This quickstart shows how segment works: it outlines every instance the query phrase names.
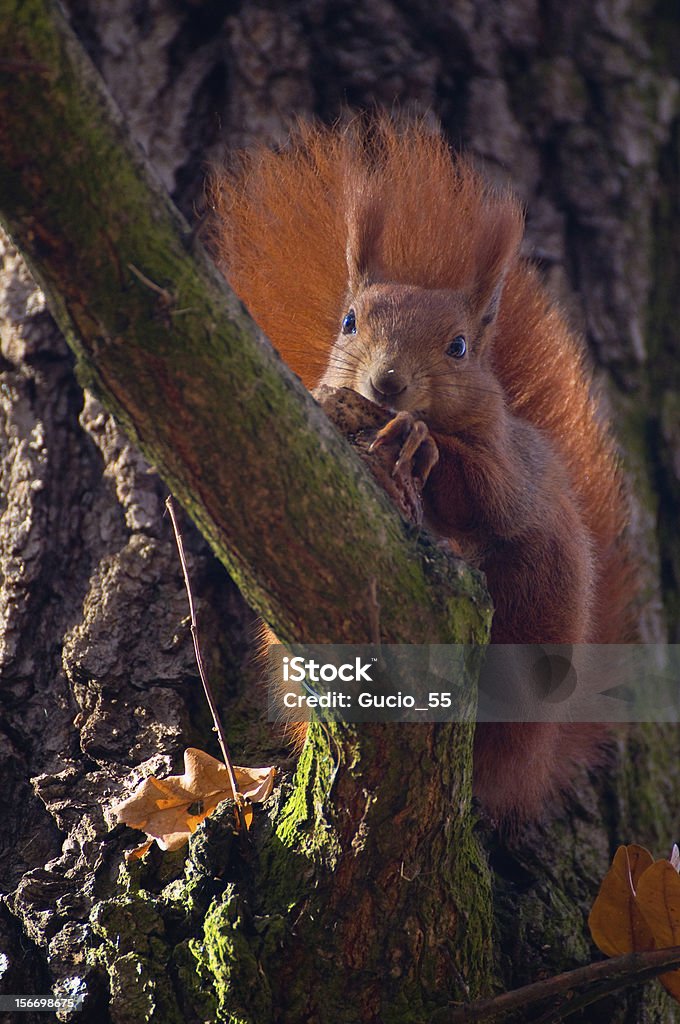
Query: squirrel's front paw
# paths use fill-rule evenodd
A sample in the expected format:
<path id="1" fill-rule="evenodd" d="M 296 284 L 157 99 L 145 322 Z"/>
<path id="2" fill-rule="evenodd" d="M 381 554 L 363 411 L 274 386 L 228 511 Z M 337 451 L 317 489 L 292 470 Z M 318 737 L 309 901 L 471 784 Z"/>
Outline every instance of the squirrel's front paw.
<path id="1" fill-rule="evenodd" d="M 401 411 L 380 430 L 369 450 L 397 441 L 402 445 L 391 475 L 410 475 L 424 487 L 432 470 L 439 460 L 439 453 L 436 443 L 432 437 L 426 424 L 421 420 L 414 417 L 412 413 Z"/>

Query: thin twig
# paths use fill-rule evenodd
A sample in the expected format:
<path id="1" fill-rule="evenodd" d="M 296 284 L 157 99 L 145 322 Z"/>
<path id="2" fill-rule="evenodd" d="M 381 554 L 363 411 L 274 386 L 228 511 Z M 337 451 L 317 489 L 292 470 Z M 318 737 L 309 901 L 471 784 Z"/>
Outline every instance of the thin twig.
<path id="1" fill-rule="evenodd" d="M 240 819 L 239 796 L 233 766 L 229 753 L 223 728 L 203 664 L 198 635 L 197 618 L 182 539 L 178 525 L 172 497 L 168 496 L 166 500 L 166 505 L 172 524 L 188 597 L 191 625 L 191 632 L 199 674 L 214 722 L 214 729 L 217 734 L 225 766 L 227 770 L 237 811 Z"/>
<path id="2" fill-rule="evenodd" d="M 133 264 L 128 262 L 127 266 L 138 279 L 141 282 L 147 287 L 161 296 L 168 304 L 172 304 L 174 301 L 172 294 L 166 289 L 158 285 L 144 274 Z"/>
<path id="3" fill-rule="evenodd" d="M 499 1021 L 514 1011 L 527 1009 L 548 999 L 572 999 L 571 993 L 584 986 L 598 987 L 597 998 L 633 984 L 639 984 L 680 966 L 680 945 L 665 949 L 631 953 L 588 965 L 497 996 L 454 1008 L 449 1012 L 439 1011 L 436 1019 L 443 1024 L 470 1024 L 490 1020 Z M 586 1003 L 576 996 L 570 1005 L 552 1009 L 550 1020 L 561 1020 Z"/>

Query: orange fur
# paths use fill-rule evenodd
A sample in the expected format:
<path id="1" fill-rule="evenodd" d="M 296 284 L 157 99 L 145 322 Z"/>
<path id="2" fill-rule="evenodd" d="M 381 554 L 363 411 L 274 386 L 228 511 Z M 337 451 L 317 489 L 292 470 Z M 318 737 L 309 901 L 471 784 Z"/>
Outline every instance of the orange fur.
<path id="1" fill-rule="evenodd" d="M 452 156 L 444 140 L 418 123 L 399 123 L 382 117 L 356 121 L 344 130 L 300 125 L 287 147 L 275 153 L 263 148 L 243 155 L 237 167 L 214 178 L 212 192 L 216 213 L 215 248 L 227 278 L 284 358 L 309 388 L 321 381 L 364 389 L 387 345 L 391 361 L 403 357 L 409 381 L 416 378 L 416 365 L 444 367 L 440 374 L 431 373 L 427 402 L 415 405 L 439 445 L 440 457 L 425 490 L 431 523 L 484 569 L 496 609 L 491 639 L 499 642 L 624 642 L 630 634 L 631 575 L 622 539 L 628 514 L 611 438 L 600 420 L 579 343 L 549 300 L 534 270 L 517 255 L 523 228 L 522 210 L 511 194 L 490 189 L 466 159 Z M 488 807 L 499 817 L 535 815 L 550 796 L 567 786 L 575 766 L 593 760 L 602 735 L 599 727 L 516 724 L 480 727 L 476 741 L 475 788 Z M 437 346 L 449 324 L 465 323 L 474 358 L 443 386 L 434 382 L 449 373 Z M 354 355 L 338 332 L 349 305 L 356 307 L 363 350 Z"/>

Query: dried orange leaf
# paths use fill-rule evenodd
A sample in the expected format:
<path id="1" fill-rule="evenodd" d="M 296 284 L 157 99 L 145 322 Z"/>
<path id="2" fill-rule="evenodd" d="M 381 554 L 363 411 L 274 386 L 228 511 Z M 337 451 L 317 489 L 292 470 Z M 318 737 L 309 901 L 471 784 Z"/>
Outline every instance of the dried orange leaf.
<path id="1" fill-rule="evenodd" d="M 642 879 L 654 864 L 653 858 L 647 850 L 637 845 L 620 846 L 616 853 L 610 869 L 603 881 L 598 895 L 592 908 L 588 921 L 593 940 L 601 951 L 609 956 L 654 948 L 654 940 L 646 920 L 637 905 L 636 894 Z"/>
<path id="2" fill-rule="evenodd" d="M 125 852 L 125 859 L 128 861 L 140 859 L 146 854 L 153 844 L 153 840 L 152 839 L 131 850 Z"/>
<path id="3" fill-rule="evenodd" d="M 184 774 L 160 780 L 152 776 L 143 781 L 133 795 L 113 808 L 120 822 L 143 831 L 164 850 L 174 850 L 180 848 L 203 820 L 215 810 L 219 803 L 233 796 L 228 772 L 224 764 L 199 749 L 189 747 L 184 754 Z M 271 791 L 276 768 L 234 768 L 238 792 L 255 801 L 264 801 Z"/>
<path id="4" fill-rule="evenodd" d="M 672 863 L 664 859 L 655 863 L 645 874 L 638 887 L 638 904 L 653 935 L 656 947 L 661 948 L 680 945 L 680 876 Z M 680 970 L 675 970 L 660 976 L 659 980 L 673 997 L 680 1002 Z"/>
<path id="5" fill-rule="evenodd" d="M 275 767 L 255 768 L 233 767 L 239 793 L 254 803 L 263 802 L 272 792 L 276 771 Z"/>
<path id="6" fill-rule="evenodd" d="M 651 866 L 640 880 L 638 887 L 638 905 L 653 935 L 657 949 L 680 944 L 680 877 L 669 861 L 661 859 Z"/>

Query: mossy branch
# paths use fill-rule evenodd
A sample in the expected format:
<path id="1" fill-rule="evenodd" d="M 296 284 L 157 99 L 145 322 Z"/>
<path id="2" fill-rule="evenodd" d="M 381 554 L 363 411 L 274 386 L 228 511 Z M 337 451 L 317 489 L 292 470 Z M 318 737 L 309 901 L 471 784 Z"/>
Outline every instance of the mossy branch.
<path id="1" fill-rule="evenodd" d="M 98 75 L 51 0 L 0 0 L 0 174 L 0 216 L 48 295 L 51 307 L 77 357 L 81 380 L 95 390 L 187 508 L 248 599 L 285 641 L 371 642 L 370 614 L 377 580 L 381 639 L 394 642 L 468 642 L 485 637 L 489 619 L 489 602 L 477 576 L 449 561 L 437 547 L 410 533 L 357 459 L 260 333 L 199 246 L 132 142 Z"/>

